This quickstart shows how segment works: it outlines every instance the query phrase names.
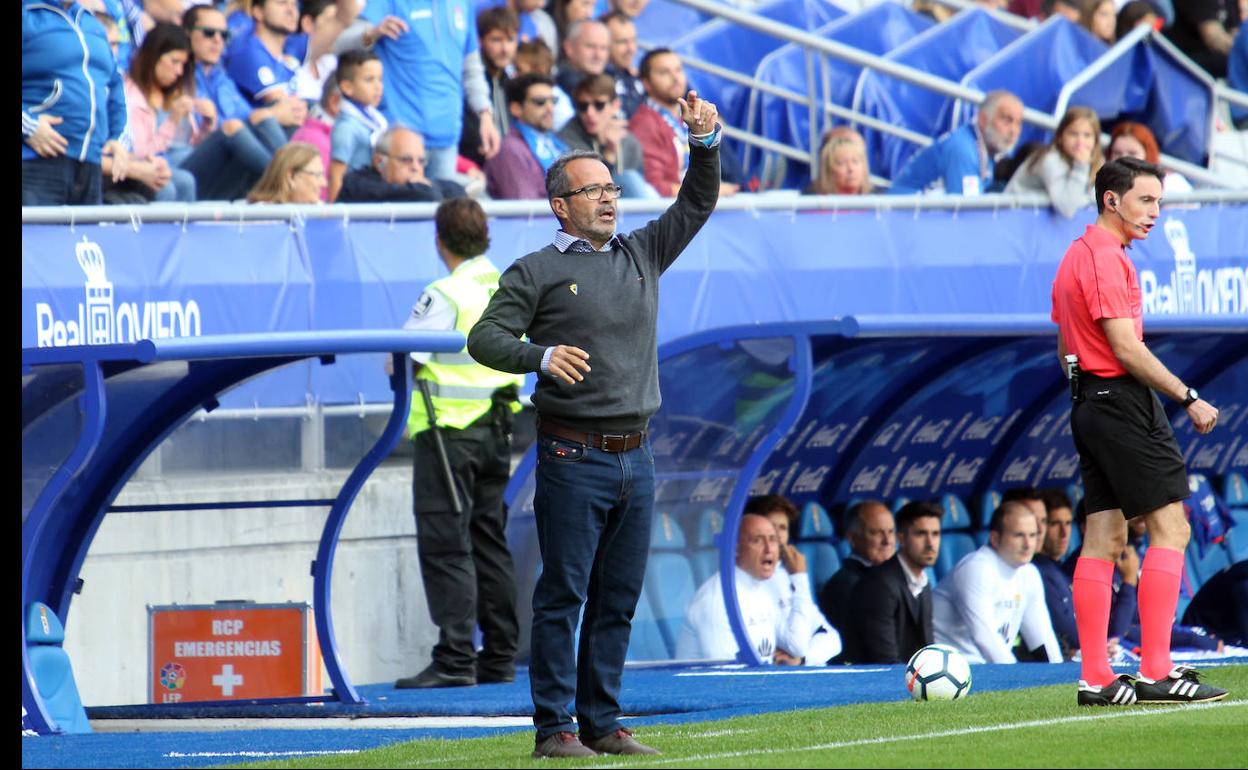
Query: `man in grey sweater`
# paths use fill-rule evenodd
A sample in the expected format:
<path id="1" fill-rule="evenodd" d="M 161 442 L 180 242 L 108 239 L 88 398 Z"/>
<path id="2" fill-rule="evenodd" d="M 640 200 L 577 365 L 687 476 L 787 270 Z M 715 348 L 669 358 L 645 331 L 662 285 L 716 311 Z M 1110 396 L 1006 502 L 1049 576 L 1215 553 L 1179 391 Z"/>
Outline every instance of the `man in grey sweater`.
<path id="1" fill-rule="evenodd" d="M 615 234 L 617 187 L 599 155 L 582 151 L 563 155 L 548 171 L 546 182 L 549 203 L 561 226 L 553 244 L 517 260 L 500 278 L 499 289 L 468 338 L 468 352 L 483 365 L 510 373 L 541 372 L 533 399 L 538 415 L 538 459 L 534 505 L 543 570 L 534 590 L 530 675 L 536 733 L 535 757 L 577 757 L 604 753 L 655 754 L 622 726 L 618 699 L 633 615 L 645 575 L 654 497 L 654 465 L 646 433 L 649 419 L 659 407 L 656 332 L 658 281 L 710 216 L 719 194 L 719 127 L 716 107 L 691 93 L 679 104 L 690 135 L 690 166 L 676 202 L 659 218 L 626 235 Z M 575 696 L 581 740 L 577 739 L 569 705 Z M 584 604 L 578 656 L 574 646 L 576 623 Z"/>

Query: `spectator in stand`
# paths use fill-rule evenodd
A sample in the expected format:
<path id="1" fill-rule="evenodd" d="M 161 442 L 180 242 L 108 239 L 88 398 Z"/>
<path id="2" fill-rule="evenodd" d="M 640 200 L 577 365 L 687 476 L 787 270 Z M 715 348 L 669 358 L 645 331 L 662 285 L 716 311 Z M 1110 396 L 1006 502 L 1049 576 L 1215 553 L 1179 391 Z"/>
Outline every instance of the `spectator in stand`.
<path id="1" fill-rule="evenodd" d="M 276 203 L 309 204 L 320 203 L 327 184 L 325 169 L 317 147 L 301 142 L 290 142 L 275 152 L 273 160 L 261 178 L 248 194 L 247 199 L 248 203 Z"/>
<path id="2" fill-rule="evenodd" d="M 675 196 L 680 189 L 689 158 L 687 131 L 680 120 L 678 99 L 686 92 L 686 81 L 681 60 L 671 49 L 657 48 L 645 54 L 639 67 L 640 75 L 647 94 L 647 100 L 634 114 L 629 123 L 629 129 L 642 145 L 646 181 L 663 197 Z M 721 167 L 720 197 L 735 194 L 741 185 L 723 180 L 725 175 Z M 725 166 L 731 165 L 731 160 L 725 157 Z"/>
<path id="3" fill-rule="evenodd" d="M 649 3 L 649 0 L 608 0 L 608 7 L 610 12 L 620 12 L 635 20 L 640 16 Z"/>
<path id="4" fill-rule="evenodd" d="M 1234 43 L 1235 34 L 1242 21 L 1239 0 L 1183 0 L 1175 4 L 1175 19 L 1164 32 L 1177 47 L 1215 78 L 1227 77 L 1228 72 L 1228 58 Z"/>
<path id="5" fill-rule="evenodd" d="M 545 9 L 546 0 L 507 0 L 508 7 L 516 13 L 519 22 L 518 31 L 518 39 L 521 44 L 539 40 L 546 44 L 547 48 L 552 52 L 558 49 L 559 36 L 555 21 Z"/>
<path id="6" fill-rule="evenodd" d="M 373 153 L 373 145 L 390 124 L 378 108 L 383 95 L 383 69 L 379 57 L 370 50 L 354 50 L 342 55 L 335 77 L 342 95 L 339 115 L 336 119 L 331 134 L 331 162 L 329 168 L 328 201 L 335 201 L 342 186 L 342 181 L 347 172 L 368 167 Z"/>
<path id="7" fill-rule="evenodd" d="M 505 82 L 515 74 L 514 63 L 518 43 L 517 39 L 519 23 L 515 12 L 505 5 L 482 10 L 477 16 L 480 56 L 485 69 L 485 76 L 495 128 L 502 137 L 509 131 L 509 119 L 505 95 Z M 458 146 L 459 154 L 479 166 L 485 163 L 485 159 L 480 152 L 479 116 L 465 103 L 463 111 L 463 128 Z"/>
<path id="8" fill-rule="evenodd" d="M 825 630 L 816 632 L 830 635 L 825 639 L 821 638 L 820 653 L 827 656 L 822 660 L 808 660 L 809 665 L 825 665 L 842 650 L 841 635 L 815 606 L 804 554 L 790 543 L 791 535 L 796 530 L 800 516 L 797 507 L 787 498 L 781 495 L 764 495 L 748 498 L 743 513 L 765 516 L 777 530 L 779 561 L 769 583 L 782 615 L 792 620 L 803 619 L 798 629 L 787 627 L 778 642 L 783 650 L 806 649 L 801 640 L 801 632 L 809 633 L 809 624 Z M 793 608 L 796 603 L 802 604 L 801 608 Z"/>
<path id="9" fill-rule="evenodd" d="M 946 21 L 956 14 L 958 9 L 952 7 L 944 4 L 938 0 L 913 0 L 910 10 L 928 17 L 937 23 L 942 23 Z"/>
<path id="10" fill-rule="evenodd" d="M 1242 93 L 1248 93 L 1248 34 L 1239 34 L 1234 41 L 1228 63 L 1227 83 L 1232 88 Z M 1232 121 L 1236 129 L 1241 130 L 1248 129 L 1248 108 L 1231 104 L 1230 109 Z"/>
<path id="11" fill-rule="evenodd" d="M 1160 165 L 1160 149 L 1152 131 L 1142 124 L 1129 121 L 1117 123 L 1112 131 L 1106 161 L 1112 161 L 1122 157 L 1131 157 Z M 1191 184 L 1182 174 L 1166 169 L 1163 184 L 1163 193 L 1189 192 L 1193 189 Z"/>
<path id="12" fill-rule="evenodd" d="M 1079 23 L 1079 18 L 1082 10 L 1079 4 L 1079 0 L 1010 0 L 1007 10 L 1011 13 L 1028 18 L 1035 18 L 1043 21 L 1058 12 L 1073 23 Z"/>
<path id="13" fill-rule="evenodd" d="M 132 59 L 129 72 L 123 80 L 133 156 L 140 161 L 130 172 L 131 182 L 118 185 L 122 194 L 138 192 L 150 200 L 191 202 L 198 198 L 194 172 L 180 167 L 188 162 L 196 167 L 214 160 L 220 165 L 224 146 L 223 135 L 208 145 L 201 144 L 216 130 L 217 116 L 215 104 L 209 99 L 195 97 L 194 64 L 189 36 L 180 26 L 159 22 L 145 37 Z M 104 197 L 117 199 L 109 185 Z M 197 144 L 206 149 L 197 155 Z M 160 171 L 168 169 L 168 178 Z"/>
<path id="14" fill-rule="evenodd" d="M 226 59 L 226 68 L 230 77 L 255 108 L 270 105 L 282 99 L 296 99 L 292 80 L 302 61 L 302 53 L 295 53 L 287 48 L 288 39 L 298 30 L 299 10 L 296 0 L 252 0 L 250 12 L 254 25 L 252 30 L 229 47 Z M 296 120 L 286 126 L 291 134 L 306 116 L 306 105 L 301 101 L 290 109 L 297 111 Z"/>
<path id="15" fill-rule="evenodd" d="M 559 40 L 566 40 L 570 31 L 570 27 L 576 22 L 588 19 L 592 19 L 596 0 L 553 0 L 552 9 L 552 16 L 554 20 Z"/>
<path id="16" fill-rule="evenodd" d="M 119 59 L 121 38 L 119 26 L 116 19 L 105 12 L 97 11 L 92 13 L 104 28 L 109 47 L 113 54 L 115 60 Z"/>
<path id="17" fill-rule="evenodd" d="M 480 119 L 481 153 L 488 161 L 498 153 L 500 138 L 495 128 L 479 47 L 474 8 L 468 0 L 450 0 L 430 6 L 427 0 L 393 0 L 388 4 L 369 3 L 361 14 L 372 24 L 383 25 L 391 11 L 409 28 L 393 37 L 383 34 L 374 45 L 385 72 L 385 99 L 381 110 L 391 122 L 409 127 L 424 137 L 429 160 L 426 173 L 432 179 L 454 179 L 456 172 L 464 100 Z"/>
<path id="18" fill-rule="evenodd" d="M 610 37 L 608 63 L 604 71 L 614 77 L 618 94 L 626 117 L 631 118 L 645 98 L 645 89 L 639 77 L 635 62 L 638 50 L 636 26 L 631 17 L 619 10 L 605 15 L 601 20 L 606 24 Z"/>
<path id="19" fill-rule="evenodd" d="M 515 74 L 540 74 L 553 79 L 554 71 L 554 55 L 552 49 L 547 48 L 544 42 L 539 39 L 519 44 L 514 63 Z M 554 125 L 562 126 L 575 115 L 570 95 L 564 92 L 557 84 L 553 86 L 554 104 Z"/>
<path id="20" fill-rule="evenodd" d="M 195 175 L 198 200 L 231 200 L 242 197 L 260 177 L 271 160 L 274 151 L 285 143 L 287 137 L 281 121 L 291 121 L 296 117 L 293 100 L 280 100 L 270 107 L 252 108 L 220 63 L 229 34 L 223 13 L 210 6 L 198 5 L 190 7 L 183 15 L 183 26 L 190 38 L 195 74 L 195 91 L 198 97 L 210 100 L 215 108 L 219 129 L 205 141 L 221 145 L 205 152 L 193 161 L 186 157 L 178 164 Z"/>
<path id="21" fill-rule="evenodd" d="M 343 33 L 355 23 L 361 4 L 356 0 L 302 0 L 299 21 L 299 30 L 307 39 L 307 48 L 291 81 L 292 92 L 307 103 L 314 103 L 320 98 L 325 81 L 332 77 L 337 67 L 338 56 L 335 51 L 342 37 L 347 50 L 366 47 L 363 39 L 364 27 L 359 27 L 355 39 L 347 42 Z"/>
<path id="22" fill-rule="evenodd" d="M 933 597 L 933 630 L 937 642 L 951 645 L 963 653 L 971 663 L 1015 663 L 1018 659 L 1010 647 L 1021 630 L 1025 654 L 1044 657 L 1050 663 L 1061 662 L 1062 657 L 1045 602 L 1043 582 L 1035 565 L 1031 564 L 1037 541 L 1036 516 L 1021 501 L 1002 502 L 992 515 L 989 542 L 958 562 L 954 569 L 939 582 Z"/>
<path id="23" fill-rule="evenodd" d="M 835 628 L 842 629 L 849 627 L 851 599 L 857 585 L 867 569 L 884 563 L 894 555 L 896 548 L 894 517 L 888 507 L 878 500 L 864 500 L 847 509 L 845 521 L 847 525 L 845 536 L 851 547 L 851 553 L 844 559 L 840 570 L 819 589 L 818 606 Z"/>
<path id="24" fill-rule="evenodd" d="M 1157 13 L 1155 8 L 1149 0 L 1130 0 L 1118 10 L 1115 28 L 1115 39 L 1120 40 L 1138 26 L 1146 25 L 1159 32 L 1163 27 L 1164 21 Z"/>
<path id="25" fill-rule="evenodd" d="M 815 610 L 813 604 L 794 601 L 784 608 L 771 586 L 771 580 L 779 564 L 779 539 L 774 525 L 764 516 L 746 513 L 742 518 L 738 535 L 734 576 L 738 603 L 746 632 L 756 654 L 763 662 L 778 665 L 824 665 L 840 651 L 840 638 L 834 631 L 821 624 L 818 615 L 804 614 Z M 689 605 L 676 647 L 676 658 L 681 659 L 735 659 L 739 650 L 726 612 L 720 575 L 718 571 L 699 587 Z"/>
<path id="26" fill-rule="evenodd" d="M 919 649 L 933 642 L 932 611 L 932 589 L 925 569 L 935 564 L 940 548 L 942 511 L 939 505 L 928 502 L 912 501 L 901 507 L 896 516 L 899 545 L 897 553 L 881 564 L 866 570 L 852 595 L 846 628 L 841 629 L 845 645 L 844 661 L 854 663 L 904 663 Z"/>
<path id="27" fill-rule="evenodd" d="M 545 75 L 525 74 L 512 79 L 506 88 L 509 111 L 512 119 L 511 129 L 504 139 L 502 149 L 486 163 L 487 190 L 491 197 L 498 199 L 537 199 L 546 197 L 545 179 L 547 170 L 567 149 L 562 140 L 553 133 L 553 81 Z"/>
<path id="28" fill-rule="evenodd" d="M 848 136 L 837 136 L 822 146 L 820 153 L 820 168 L 818 176 L 801 193 L 808 195 L 855 195 L 868 194 L 872 192 L 869 168 L 863 139 L 858 135 L 856 139 Z"/>
<path id="29" fill-rule="evenodd" d="M 21 73 L 23 134 L 21 184 L 23 206 L 100 204 L 102 197 L 102 176 L 107 173 L 113 182 L 126 179 L 130 155 L 119 140 L 125 130 L 127 119 L 123 82 L 102 24 L 90 13 L 75 4 L 62 8 L 29 0 L 23 3 Z"/>
<path id="30" fill-rule="evenodd" d="M 569 150 L 587 150 L 601 155 L 617 185 L 623 186 L 623 198 L 658 198 L 658 194 L 645 180 L 643 155 L 640 143 L 628 131 L 628 122 L 623 116 L 614 81 L 608 74 L 597 74 L 584 78 L 572 93 L 577 116 L 571 120 L 557 133 Z"/>
<path id="31" fill-rule="evenodd" d="M 610 34 L 605 24 L 592 18 L 573 22 L 569 27 L 563 43 L 564 59 L 559 66 L 555 83 L 570 96 L 582 79 L 590 75 L 603 74 L 607 64 L 610 44 Z"/>
<path id="32" fill-rule="evenodd" d="M 1019 98 L 1006 90 L 988 92 L 975 120 L 944 135 L 933 144 L 913 156 L 897 175 L 890 192 L 897 194 L 913 193 L 931 189 L 949 194 L 977 195 L 990 190 L 995 162 L 1009 154 L 1017 140 L 1021 129 L 1024 107 Z"/>
<path id="33" fill-rule="evenodd" d="M 1116 41 L 1116 31 L 1117 21 L 1115 0 L 1085 0 L 1084 6 L 1080 15 L 1080 25 L 1100 41 L 1112 46 Z"/>
<path id="34" fill-rule="evenodd" d="M 1024 162 L 1004 189 L 1007 194 L 1041 192 L 1047 193 L 1054 209 L 1067 219 L 1073 218 L 1077 210 L 1093 203 L 1093 184 L 1096 173 L 1104 163 L 1100 142 L 1100 121 L 1095 111 L 1085 107 L 1070 107 L 1059 123 L 1050 145 Z"/>
<path id="35" fill-rule="evenodd" d="M 116 44 L 113 48 L 118 68 L 121 72 L 127 71 L 133 51 L 141 41 L 142 36 L 155 22 L 143 10 L 140 4 L 123 0 L 80 0 L 79 5 L 91 12 L 101 21 L 109 35 L 110 46 L 116 34 Z"/>
<path id="36" fill-rule="evenodd" d="M 429 180 L 424 173 L 427 161 L 423 139 L 416 133 L 402 126 L 392 126 L 379 137 L 372 154 L 371 165 L 347 173 L 337 202 L 439 202 L 445 199 L 464 196 L 464 189 L 451 180 Z"/>
<path id="37" fill-rule="evenodd" d="M 320 101 L 309 110 L 309 114 L 303 125 L 296 131 L 290 140 L 305 142 L 317 147 L 325 167 L 329 168 L 331 160 L 332 130 L 335 121 L 340 111 L 341 97 L 336 78 L 329 78 L 324 83 Z M 328 200 L 328 187 L 326 189 L 323 200 Z"/>

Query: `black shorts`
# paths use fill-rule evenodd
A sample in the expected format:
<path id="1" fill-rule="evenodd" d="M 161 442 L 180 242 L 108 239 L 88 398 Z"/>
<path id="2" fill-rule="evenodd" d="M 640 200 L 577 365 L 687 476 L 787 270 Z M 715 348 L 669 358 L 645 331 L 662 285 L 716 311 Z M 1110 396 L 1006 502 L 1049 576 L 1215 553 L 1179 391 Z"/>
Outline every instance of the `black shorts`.
<path id="1" fill-rule="evenodd" d="M 1184 460 L 1162 405 L 1153 391 L 1130 375 L 1114 378 L 1100 378 L 1083 373 L 1081 377 L 1084 400 L 1072 404 L 1071 425 L 1074 442 L 1080 457 L 1085 503 L 1089 513 L 1119 508 L 1128 519 L 1156 510 L 1172 502 L 1186 499 L 1190 494 Z"/>

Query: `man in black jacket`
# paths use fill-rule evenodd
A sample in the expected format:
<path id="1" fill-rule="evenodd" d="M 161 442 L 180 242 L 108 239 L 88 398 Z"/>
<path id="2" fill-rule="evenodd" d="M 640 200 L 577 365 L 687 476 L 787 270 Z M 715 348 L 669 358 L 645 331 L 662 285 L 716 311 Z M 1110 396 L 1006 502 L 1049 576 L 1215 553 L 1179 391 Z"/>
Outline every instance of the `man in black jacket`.
<path id="1" fill-rule="evenodd" d="M 942 512 L 939 506 L 929 502 L 913 501 L 902 507 L 896 517 L 899 545 L 898 553 L 882 564 L 868 570 L 859 582 L 851 606 L 852 610 L 849 628 L 841 629 L 845 647 L 845 661 L 855 663 L 905 663 L 916 650 L 933 642 L 932 611 L 932 590 L 924 570 L 935 563 L 939 552 Z"/>
<path id="2" fill-rule="evenodd" d="M 348 172 L 336 202 L 440 202 L 445 199 L 465 196 L 464 188 L 451 180 L 429 180 L 425 174 L 427 159 L 423 139 L 420 134 L 401 126 L 392 126 L 378 138 L 372 157 L 373 165 Z"/>
<path id="3" fill-rule="evenodd" d="M 468 352 L 484 366 L 512 373 L 540 372 L 533 400 L 538 416 L 538 455 L 534 508 L 543 570 L 534 590 L 530 675 L 536 733 L 535 757 L 575 757 L 606 753 L 657 754 L 635 740 L 622 724 L 619 694 L 633 615 L 645 575 L 654 500 L 654 464 L 646 434 L 649 419 L 660 406 L 657 358 L 658 281 L 711 215 L 719 195 L 719 127 L 716 107 L 690 92 L 679 104 L 689 133 L 690 165 L 676 202 L 657 219 L 625 235 L 616 235 L 616 201 L 620 191 L 599 155 L 582 151 L 565 154 L 551 165 L 546 177 L 547 198 L 561 225 L 554 243 L 517 260 L 502 274 L 498 290 L 468 338 Z M 577 739 L 569 705 L 575 696 L 582 742 Z M 577 618 L 584 605 L 578 656 L 574 643 Z"/>
<path id="4" fill-rule="evenodd" d="M 883 563 L 893 556 L 896 546 L 894 517 L 888 507 L 878 500 L 864 500 L 850 507 L 844 516 L 847 527 L 845 534 L 851 545 L 851 553 L 843 562 L 841 568 L 819 589 L 818 604 L 825 617 L 839 632 L 849 623 L 850 601 L 856 586 L 867 569 Z"/>

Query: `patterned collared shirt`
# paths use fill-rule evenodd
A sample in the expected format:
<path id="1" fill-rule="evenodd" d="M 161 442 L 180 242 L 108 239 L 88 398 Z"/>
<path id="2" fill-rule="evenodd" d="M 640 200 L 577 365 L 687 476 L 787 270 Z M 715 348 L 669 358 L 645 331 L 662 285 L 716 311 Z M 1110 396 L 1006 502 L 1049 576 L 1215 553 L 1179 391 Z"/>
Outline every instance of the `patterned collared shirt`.
<path id="1" fill-rule="evenodd" d="M 585 253 L 590 253 L 595 251 L 592 244 L 587 240 L 570 234 L 561 229 L 556 232 L 554 246 L 562 253 L 572 252 Z M 618 235 L 613 235 L 603 246 L 596 251 L 607 252 L 614 248 Z"/>

